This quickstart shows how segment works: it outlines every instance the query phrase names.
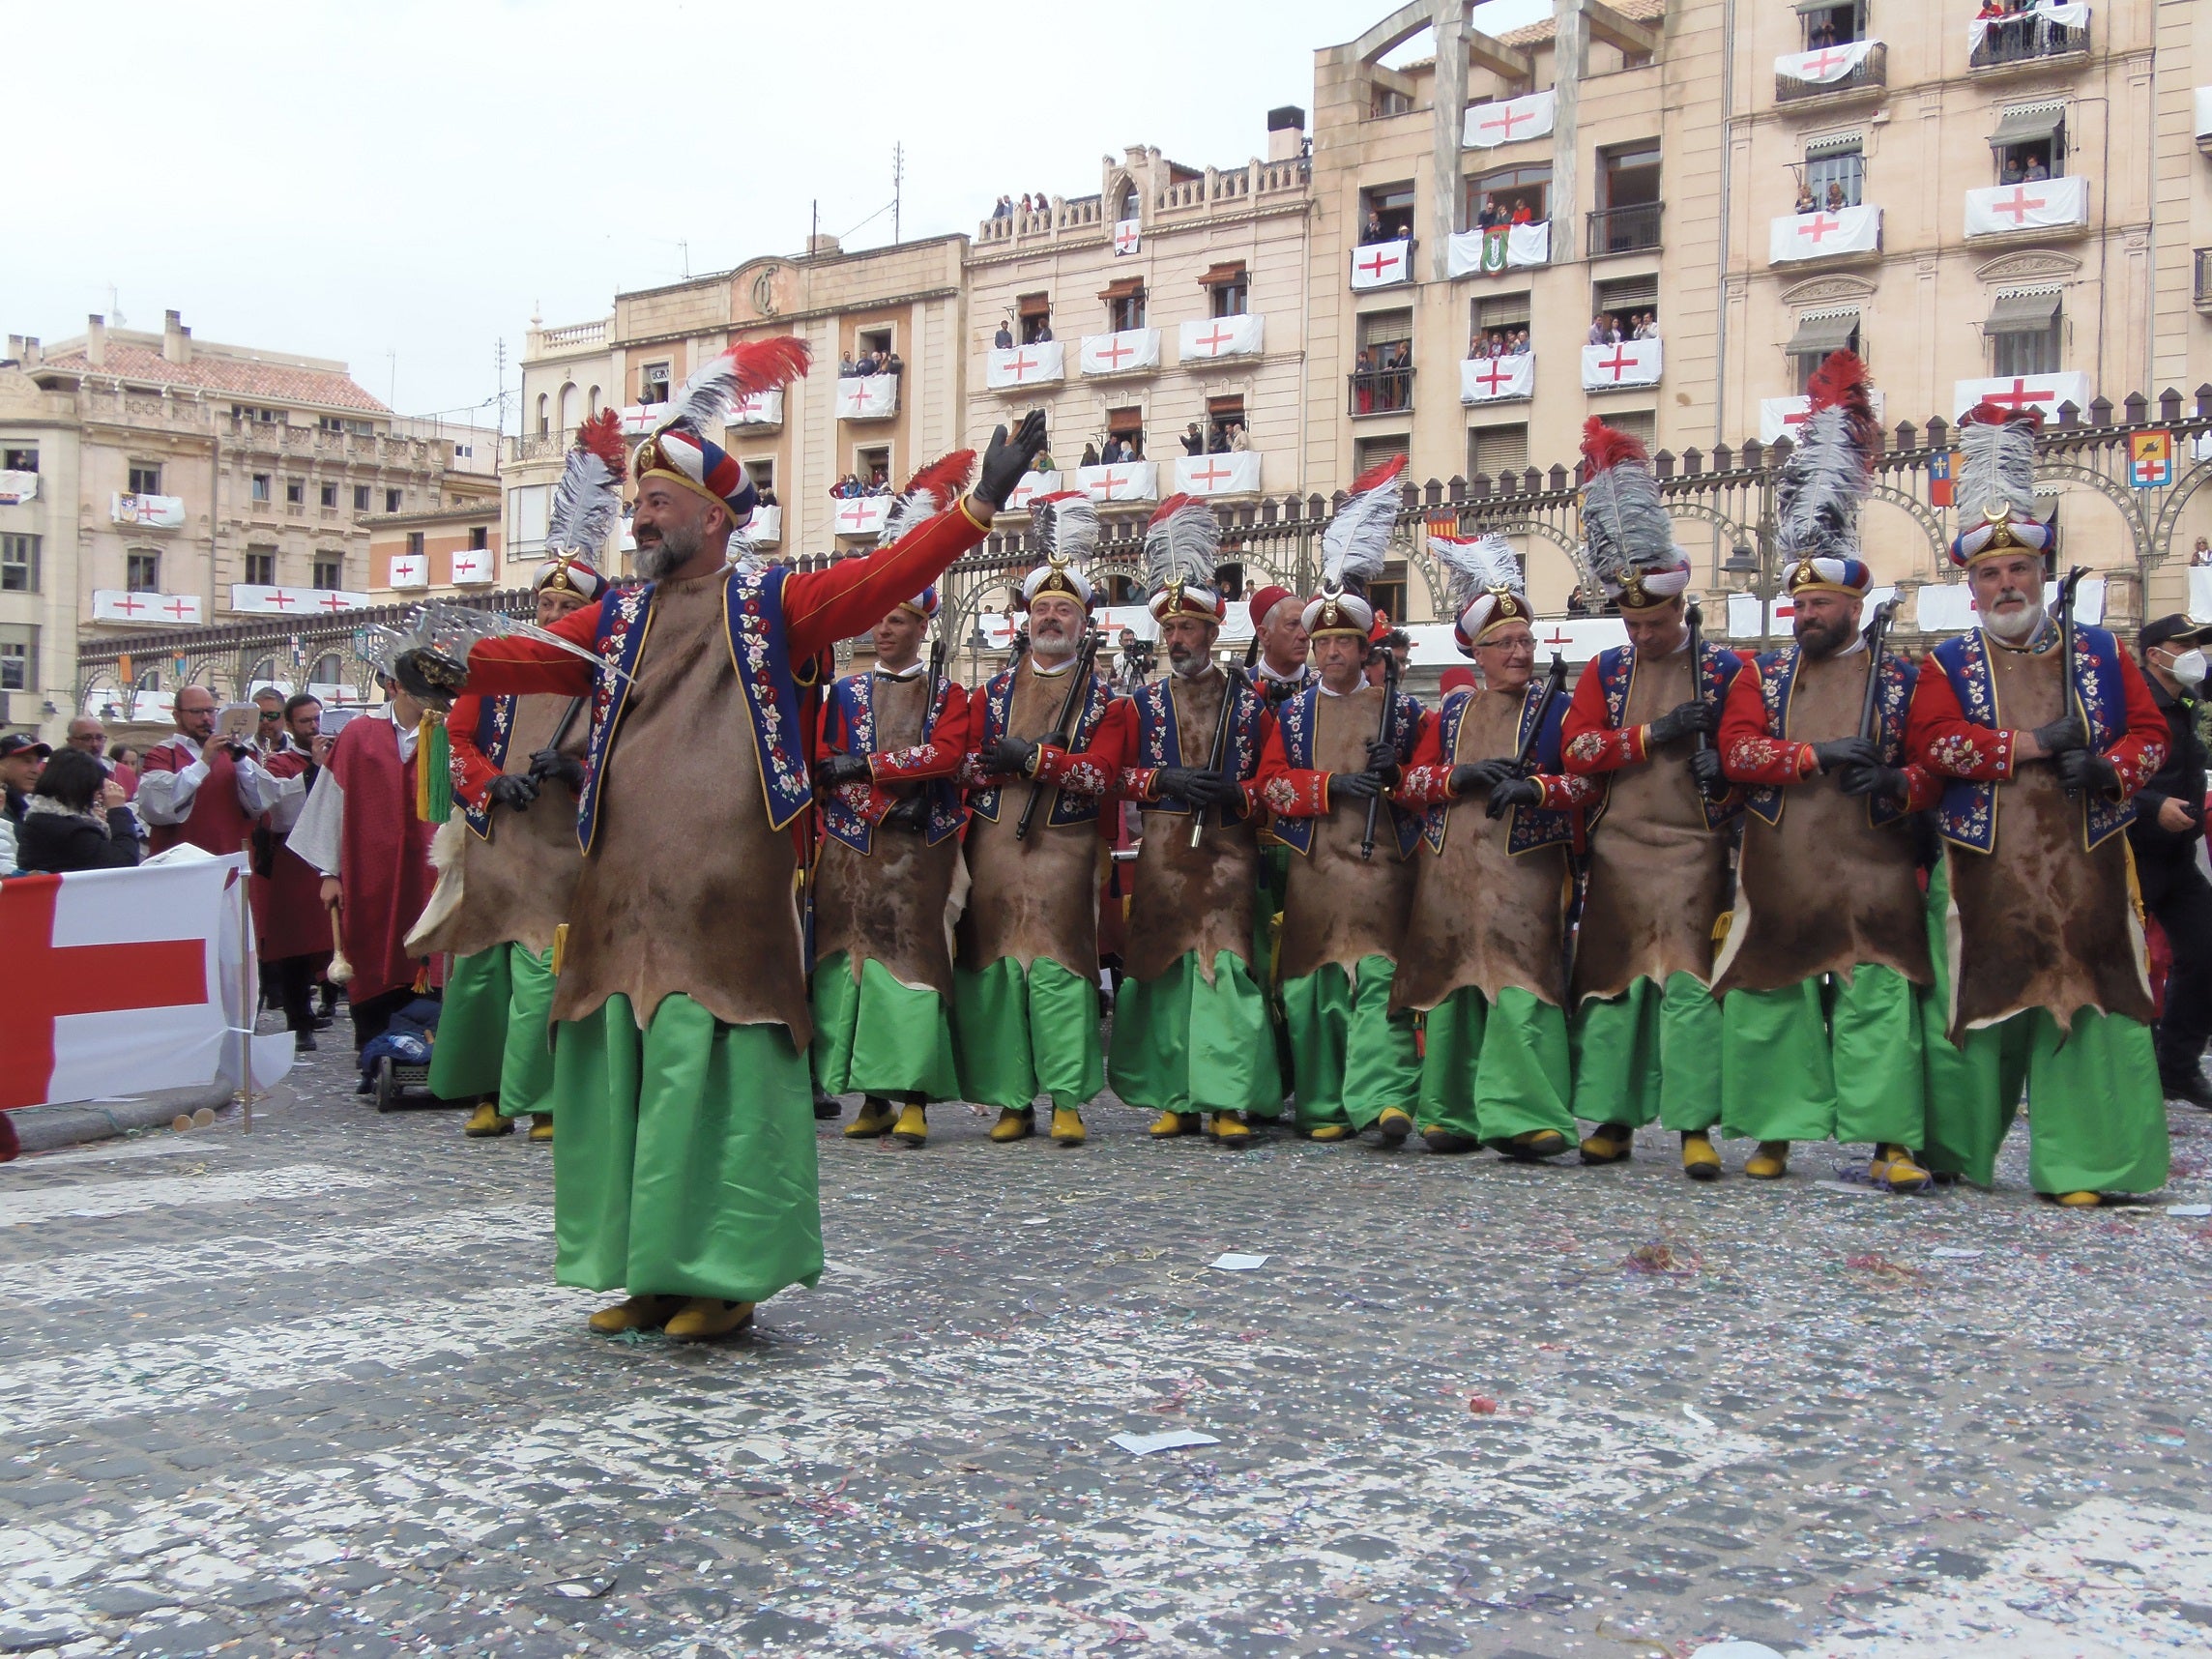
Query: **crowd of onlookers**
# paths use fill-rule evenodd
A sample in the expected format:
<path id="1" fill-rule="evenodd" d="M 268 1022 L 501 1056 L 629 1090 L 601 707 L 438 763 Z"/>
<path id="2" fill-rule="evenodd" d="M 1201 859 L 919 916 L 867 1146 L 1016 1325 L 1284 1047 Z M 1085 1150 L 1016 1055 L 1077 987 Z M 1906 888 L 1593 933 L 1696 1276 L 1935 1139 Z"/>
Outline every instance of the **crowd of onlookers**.
<path id="1" fill-rule="evenodd" d="M 869 480 L 864 483 L 857 474 L 848 473 L 841 476 L 830 492 L 830 499 L 851 499 L 892 494 L 887 471 L 881 465 L 871 469 Z"/>
<path id="2" fill-rule="evenodd" d="M 1515 196 L 1509 208 L 1497 200 L 1496 194 L 1486 193 L 1475 217 L 1475 228 L 1485 229 L 1532 223 L 1536 217 L 1526 196 Z"/>
<path id="3" fill-rule="evenodd" d="M 1245 452 L 1250 447 L 1245 425 L 1239 421 L 1212 422 L 1210 431 L 1203 431 L 1197 422 L 1190 422 L 1179 440 L 1185 454 L 1193 456 L 1209 453 Z"/>
<path id="4" fill-rule="evenodd" d="M 1852 206 L 1843 182 L 1839 180 L 1831 180 L 1826 186 L 1824 194 L 1815 191 L 1808 183 L 1800 180 L 1793 210 L 1794 214 L 1801 217 L 1822 212 L 1834 214 Z"/>
<path id="5" fill-rule="evenodd" d="M 1523 327 L 1516 329 L 1494 329 L 1478 333 L 1472 337 L 1468 355 L 1470 360 L 1488 360 L 1528 355 L 1531 349 L 1528 328 Z"/>
<path id="6" fill-rule="evenodd" d="M 1628 313 L 1626 324 L 1614 313 L 1601 312 L 1593 316 L 1586 343 L 1595 346 L 1660 338 L 1659 323 L 1655 311 L 1646 311 L 1640 313 Z"/>
<path id="7" fill-rule="evenodd" d="M 1054 337 L 1049 322 L 1041 317 L 1026 321 L 1024 345 L 1051 342 Z M 1012 350 L 1016 342 L 1009 319 L 1003 319 L 993 338 L 994 349 Z"/>
<path id="8" fill-rule="evenodd" d="M 903 371 L 903 361 L 895 351 L 862 351 L 857 358 L 850 355 L 840 356 L 839 378 L 856 378 L 882 374 L 898 375 Z"/>
<path id="9" fill-rule="evenodd" d="M 999 197 L 989 217 L 994 220 L 1012 218 L 1018 214 L 1023 216 L 1049 211 L 1049 197 L 1043 191 L 1023 193 L 1017 201 L 1008 195 Z"/>

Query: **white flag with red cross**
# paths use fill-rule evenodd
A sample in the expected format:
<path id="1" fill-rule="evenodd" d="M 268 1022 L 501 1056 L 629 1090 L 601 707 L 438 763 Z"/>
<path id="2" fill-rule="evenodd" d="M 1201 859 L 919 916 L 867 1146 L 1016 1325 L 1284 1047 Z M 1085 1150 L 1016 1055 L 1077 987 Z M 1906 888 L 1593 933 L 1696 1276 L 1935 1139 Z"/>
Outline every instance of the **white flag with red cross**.
<path id="1" fill-rule="evenodd" d="M 15 876 L 0 882 L 0 1110 L 205 1085 L 239 1068 L 234 1029 L 254 999 L 252 963 L 241 963 L 238 882 L 244 878 L 244 858 L 200 858 L 131 869 Z M 274 1083 L 289 1068 L 290 1038 L 254 1043 L 255 1087 Z"/>

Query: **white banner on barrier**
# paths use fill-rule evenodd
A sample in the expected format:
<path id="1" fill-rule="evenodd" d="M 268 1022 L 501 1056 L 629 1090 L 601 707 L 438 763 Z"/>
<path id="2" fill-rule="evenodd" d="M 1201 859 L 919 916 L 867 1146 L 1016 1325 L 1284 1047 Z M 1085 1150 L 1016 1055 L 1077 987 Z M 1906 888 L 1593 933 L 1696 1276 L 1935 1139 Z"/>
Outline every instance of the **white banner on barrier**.
<path id="1" fill-rule="evenodd" d="M 1968 20 L 1970 53 L 1980 51 L 1993 25 L 2020 30 L 2040 26 L 2085 30 L 2090 22 L 2091 11 L 2089 5 L 2078 3 L 2060 4 L 2046 3 L 2029 8 L 2024 12 L 1996 18 L 1974 17 Z"/>
<path id="2" fill-rule="evenodd" d="M 1877 250 L 1880 245 L 1881 212 L 1878 206 L 1865 205 L 1778 217 L 1770 222 L 1769 264 L 1831 257 L 1843 254 Z"/>
<path id="3" fill-rule="evenodd" d="M 836 381 L 835 417 L 841 420 L 888 419 L 897 411 L 900 376 L 891 373 L 841 378 Z"/>
<path id="4" fill-rule="evenodd" d="M 107 590 L 93 591 L 93 618 L 97 621 L 167 626 L 196 625 L 205 622 L 204 600 L 198 596 Z"/>
<path id="5" fill-rule="evenodd" d="M 1404 282 L 1411 278 L 1410 260 L 1412 244 L 1408 239 L 1358 246 L 1353 255 L 1351 285 L 1353 289 L 1373 288 Z"/>
<path id="6" fill-rule="evenodd" d="M 1064 378 L 1064 345 L 1058 341 L 1049 341 L 1012 348 L 993 348 L 988 354 L 986 364 L 986 387 L 993 390 L 1009 389 L 1040 384 L 1062 382 Z"/>
<path id="7" fill-rule="evenodd" d="M 2088 215 L 2088 181 L 2082 177 L 2061 177 L 1969 190 L 1965 192 L 1965 232 L 1967 236 L 2005 234 L 2028 228 L 2063 227 L 2087 223 Z"/>
<path id="8" fill-rule="evenodd" d="M 1919 588 L 1916 597 L 1916 625 L 1923 633 L 1958 633 L 1979 626 L 1980 621 L 1970 583 L 1963 579 L 1955 583 L 1934 584 Z M 2077 592 L 2076 620 L 2093 626 L 2102 626 L 2107 583 L 2103 577 L 2085 577 Z M 2054 587 L 2046 596 L 2055 601 Z"/>
<path id="9" fill-rule="evenodd" d="M 1258 451 L 1242 451 L 1175 458 L 1176 490 L 1197 496 L 1256 493 L 1261 489 L 1262 456 Z"/>
<path id="10" fill-rule="evenodd" d="M 459 549 L 451 554 L 451 581 L 459 586 L 481 586 L 493 583 L 497 575 L 495 555 L 487 549 Z"/>
<path id="11" fill-rule="evenodd" d="M 1463 405 L 1532 397 L 1534 390 L 1534 354 L 1530 352 L 1506 357 L 1467 359 L 1461 363 L 1461 400 Z"/>
<path id="12" fill-rule="evenodd" d="M 1258 313 L 1199 320 L 1179 324 L 1179 354 L 1182 362 L 1202 361 L 1242 356 L 1260 356 L 1263 350 L 1263 318 Z"/>
<path id="13" fill-rule="evenodd" d="M 2054 418 L 2060 405 L 2071 401 L 2085 417 L 2092 394 L 2087 375 L 2076 372 L 2057 372 L 2034 376 L 1995 377 L 1962 380 L 1955 382 L 1953 421 L 1983 400 L 1994 401 L 2014 412 L 2030 407 L 2040 410 L 2047 421 Z"/>
<path id="14" fill-rule="evenodd" d="M 780 425 L 784 417 L 784 391 L 780 388 L 744 394 L 737 400 L 725 424 L 732 427 L 758 425 Z"/>
<path id="15" fill-rule="evenodd" d="M 1064 487 L 1062 473 L 1057 471 L 1025 473 L 1007 499 L 1006 510 L 1015 511 L 1027 510 L 1033 500 L 1061 492 Z"/>
<path id="16" fill-rule="evenodd" d="M 1877 41 L 1864 40 L 1831 45 L 1801 53 L 1786 54 L 1775 59 L 1775 72 L 1779 75 L 1810 84 L 1833 84 L 1847 79 L 1864 61 Z"/>
<path id="17" fill-rule="evenodd" d="M 1466 110 L 1463 125 L 1463 147 L 1489 148 L 1549 135 L 1554 130 L 1557 92 L 1549 89 L 1518 98 L 1473 105 Z"/>
<path id="18" fill-rule="evenodd" d="M 13 506 L 26 504 L 35 499 L 38 493 L 39 474 L 34 471 L 0 470 L 0 506 Z"/>
<path id="19" fill-rule="evenodd" d="M 1795 440 L 1797 429 L 1809 416 L 1810 397 L 1800 393 L 1795 396 L 1761 399 L 1760 406 L 1760 442 L 1771 445 L 1786 436 Z M 1870 399 L 1875 417 L 1878 422 L 1884 416 L 1883 393 L 1878 389 L 1870 389 Z"/>
<path id="20" fill-rule="evenodd" d="M 428 585 L 428 560 L 426 554 L 403 554 L 391 556 L 389 569 L 388 586 L 395 590 L 416 590 L 426 589 Z"/>
<path id="21" fill-rule="evenodd" d="M 163 495 L 134 495 L 118 493 L 111 496 L 111 516 L 114 524 L 169 529 L 182 528 L 185 523 L 185 507 L 181 498 Z"/>
<path id="22" fill-rule="evenodd" d="M 369 602 L 366 594 L 261 585 L 233 584 L 230 589 L 230 610 L 241 613 L 310 616 L 366 608 Z"/>
<path id="23" fill-rule="evenodd" d="M 1658 339 L 1626 340 L 1611 345 L 1582 347 L 1582 384 L 1585 391 L 1602 391 L 1615 388 L 1657 384 L 1662 374 L 1662 341 Z"/>
<path id="24" fill-rule="evenodd" d="M 757 545 L 771 545 L 780 542 L 781 509 L 779 506 L 756 506 L 743 528 L 743 536 Z"/>
<path id="25" fill-rule="evenodd" d="M 1470 275 L 1496 275 L 1509 269 L 1539 267 L 1549 263 L 1550 221 L 1537 221 L 1454 233 L 1447 245 L 1447 275 L 1454 279 Z"/>
<path id="26" fill-rule="evenodd" d="M 834 535 L 841 538 L 874 537 L 881 534 L 894 497 L 885 495 L 848 498 L 837 501 L 832 517 Z"/>
<path id="27" fill-rule="evenodd" d="M 1076 469 L 1076 486 L 1096 502 L 1144 502 L 1157 499 L 1156 464 L 1148 460 Z"/>
<path id="28" fill-rule="evenodd" d="M 1157 368 L 1160 363 L 1160 330 L 1147 328 L 1082 337 L 1080 352 L 1081 372 L 1088 376 L 1107 375 Z"/>

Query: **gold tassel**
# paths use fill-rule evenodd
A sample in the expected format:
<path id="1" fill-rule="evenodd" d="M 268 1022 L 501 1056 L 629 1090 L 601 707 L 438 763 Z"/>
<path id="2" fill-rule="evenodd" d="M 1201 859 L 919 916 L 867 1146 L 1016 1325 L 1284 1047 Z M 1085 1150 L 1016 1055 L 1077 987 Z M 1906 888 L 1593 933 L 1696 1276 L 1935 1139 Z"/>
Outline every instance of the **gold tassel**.
<path id="1" fill-rule="evenodd" d="M 556 925 L 551 953 L 551 971 L 556 977 L 561 974 L 568 929 L 568 924 L 564 922 Z"/>

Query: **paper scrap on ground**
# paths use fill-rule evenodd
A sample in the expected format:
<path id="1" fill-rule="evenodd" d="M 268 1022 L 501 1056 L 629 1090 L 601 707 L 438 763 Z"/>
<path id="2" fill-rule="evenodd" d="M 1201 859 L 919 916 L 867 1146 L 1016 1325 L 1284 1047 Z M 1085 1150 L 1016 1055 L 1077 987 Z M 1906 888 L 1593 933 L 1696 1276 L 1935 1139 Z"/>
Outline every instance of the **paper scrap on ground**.
<path id="1" fill-rule="evenodd" d="M 1141 1456 L 1163 1450 L 1220 1443 L 1217 1437 L 1187 1430 L 1176 1430 L 1146 1435 L 1123 1433 L 1110 1437 L 1111 1442 L 1134 1455 Z"/>
<path id="2" fill-rule="evenodd" d="M 1840 1180 L 1822 1179 L 1811 1183 L 1818 1189 L 1853 1196 L 1880 1196 L 1881 1189 L 1869 1185 Z"/>
<path id="3" fill-rule="evenodd" d="M 2167 1214 L 2181 1217 L 2201 1217 L 2212 1216 L 2212 1205 L 2198 1204 L 2167 1206 Z"/>
<path id="4" fill-rule="evenodd" d="M 1986 1253 L 1980 1249 L 1949 1247 L 1938 1247 L 1931 1250 L 1931 1256 L 1936 1259 L 1967 1260 L 1978 1259 Z"/>
<path id="5" fill-rule="evenodd" d="M 1265 1266 L 1271 1258 L 1266 1254 L 1250 1254 L 1225 1253 L 1208 1265 L 1212 1268 L 1235 1271 L 1255 1270 Z"/>

